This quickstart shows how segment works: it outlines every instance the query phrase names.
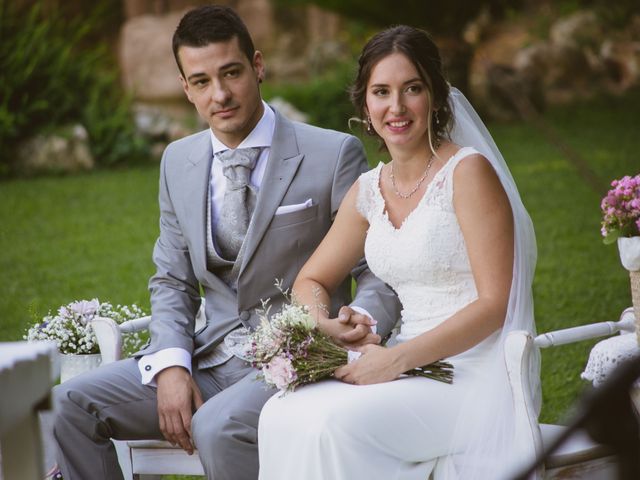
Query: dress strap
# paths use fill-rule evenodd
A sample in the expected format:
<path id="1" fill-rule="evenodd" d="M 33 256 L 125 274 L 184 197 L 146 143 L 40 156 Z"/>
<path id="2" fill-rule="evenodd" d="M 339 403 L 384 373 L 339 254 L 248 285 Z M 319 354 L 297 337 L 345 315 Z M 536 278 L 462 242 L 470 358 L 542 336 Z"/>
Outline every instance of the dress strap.
<path id="1" fill-rule="evenodd" d="M 379 191 L 379 177 L 383 164 L 381 161 L 376 167 L 360 175 L 358 182 L 357 209 L 363 216 L 366 220 L 370 222 L 371 217 L 378 207 Z"/>
<path id="2" fill-rule="evenodd" d="M 480 153 L 472 147 L 462 147 L 450 158 L 443 168 L 444 169 L 443 176 L 441 180 L 447 204 L 453 202 L 453 191 L 454 187 L 453 182 L 453 174 L 457 165 L 465 158 L 471 155 Z"/>

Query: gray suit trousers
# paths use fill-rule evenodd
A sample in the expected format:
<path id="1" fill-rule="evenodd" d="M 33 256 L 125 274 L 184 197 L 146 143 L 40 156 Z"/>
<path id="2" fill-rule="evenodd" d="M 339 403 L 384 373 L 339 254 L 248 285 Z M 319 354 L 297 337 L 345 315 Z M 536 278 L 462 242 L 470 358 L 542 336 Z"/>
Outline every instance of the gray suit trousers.
<path id="1" fill-rule="evenodd" d="M 126 359 L 102 367 L 69 380 L 54 389 L 54 407 L 56 411 L 54 434 L 58 446 L 57 459 L 66 480 L 122 479 L 115 449 L 110 440 L 162 439 L 158 423 L 156 388 L 142 385 L 136 359 Z M 257 428 L 260 410 L 269 397 L 275 393 L 275 389 L 266 389 L 265 384 L 255 378 L 258 372 L 246 363 L 234 357 L 223 365 L 203 370 L 193 369 L 193 376 L 201 391 L 205 403 L 195 414 L 192 421 L 192 434 L 207 476 L 216 480 L 256 480 L 258 475 Z"/>

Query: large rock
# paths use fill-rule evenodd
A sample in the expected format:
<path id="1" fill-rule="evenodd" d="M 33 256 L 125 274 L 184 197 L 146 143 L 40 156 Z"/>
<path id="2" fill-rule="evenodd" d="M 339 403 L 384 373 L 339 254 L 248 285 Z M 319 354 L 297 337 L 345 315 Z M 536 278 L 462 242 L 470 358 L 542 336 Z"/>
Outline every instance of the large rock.
<path id="1" fill-rule="evenodd" d="M 84 127 L 80 125 L 60 127 L 55 133 L 45 134 L 39 134 L 26 141 L 18 148 L 15 169 L 21 173 L 28 174 L 56 172 L 74 172 L 93 169 L 95 163 L 88 145 L 88 135 Z"/>
<path id="2" fill-rule="evenodd" d="M 134 17 L 126 21 L 121 30 L 119 53 L 124 85 L 127 89 L 135 94 L 136 99 L 148 101 L 162 101 L 183 98 L 184 94 L 180 83 L 178 79 L 179 71 L 175 62 L 171 45 L 171 40 L 176 27 L 185 12 L 175 12 L 163 15 L 145 15 Z"/>
<path id="3" fill-rule="evenodd" d="M 584 10 L 558 20 L 552 25 L 549 32 L 551 43 L 559 46 L 577 48 L 584 48 L 586 47 L 597 48 L 603 40 L 603 28 L 594 11 Z"/>
<path id="4" fill-rule="evenodd" d="M 624 91 L 638 82 L 640 78 L 640 41 L 621 41 L 607 40 L 602 45 L 600 55 L 603 60 L 610 90 L 615 92 Z"/>

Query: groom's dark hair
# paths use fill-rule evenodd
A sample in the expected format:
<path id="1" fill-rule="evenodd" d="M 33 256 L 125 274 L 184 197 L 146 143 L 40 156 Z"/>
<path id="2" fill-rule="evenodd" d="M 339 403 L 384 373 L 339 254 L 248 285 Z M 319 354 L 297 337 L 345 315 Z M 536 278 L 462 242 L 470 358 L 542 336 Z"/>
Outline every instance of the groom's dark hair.
<path id="1" fill-rule="evenodd" d="M 237 37 L 240 48 L 249 60 L 252 63 L 255 51 L 253 42 L 245 24 L 233 9 L 225 6 L 215 5 L 206 5 L 189 11 L 183 17 L 179 23 L 173 35 L 172 46 L 175 59 L 182 75 L 184 75 L 178 54 L 179 48 L 183 46 L 194 47 L 204 47 L 212 43 L 228 41 Z"/>

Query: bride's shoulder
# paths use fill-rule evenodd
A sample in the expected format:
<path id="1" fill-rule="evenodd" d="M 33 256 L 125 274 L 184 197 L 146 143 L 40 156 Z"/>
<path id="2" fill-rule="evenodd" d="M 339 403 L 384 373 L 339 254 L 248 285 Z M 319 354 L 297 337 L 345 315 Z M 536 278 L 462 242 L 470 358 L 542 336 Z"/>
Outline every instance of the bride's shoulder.
<path id="1" fill-rule="evenodd" d="M 460 156 L 453 172 L 453 178 L 454 190 L 460 192 L 464 191 L 490 194 L 491 192 L 504 191 L 499 176 L 491 163 L 483 154 L 472 148 L 469 148 L 468 152 Z"/>

